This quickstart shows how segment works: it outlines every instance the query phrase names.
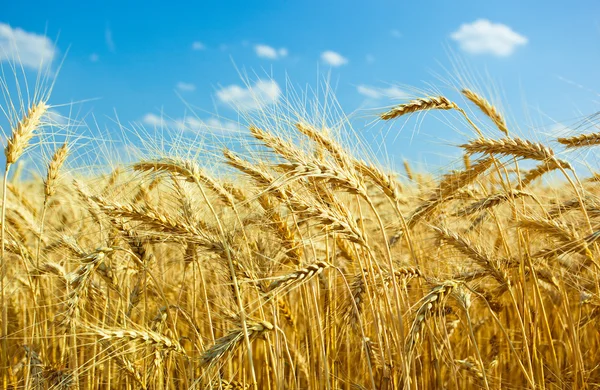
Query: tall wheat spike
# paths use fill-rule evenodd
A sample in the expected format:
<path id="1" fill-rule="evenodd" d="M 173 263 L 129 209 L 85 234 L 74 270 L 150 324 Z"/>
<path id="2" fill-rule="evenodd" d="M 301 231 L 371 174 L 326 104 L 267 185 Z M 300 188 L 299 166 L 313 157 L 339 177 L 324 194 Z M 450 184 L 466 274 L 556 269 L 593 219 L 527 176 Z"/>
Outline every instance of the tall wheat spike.
<path id="1" fill-rule="evenodd" d="M 0 306 L 2 306 L 2 347 L 1 364 L 6 364 L 8 357 L 7 353 L 8 349 L 6 339 L 8 335 L 8 314 L 5 293 L 6 293 L 5 282 L 7 271 L 7 266 L 5 254 L 5 233 L 7 190 L 9 172 L 11 167 L 23 153 L 28 146 L 36 131 L 42 124 L 42 119 L 48 110 L 49 106 L 43 100 L 33 104 L 29 107 L 28 111 L 12 130 L 12 133 L 8 140 L 5 149 L 5 155 L 6 159 L 3 185 L 2 214 L 0 220 L 1 227 L 0 244 L 0 254 L 1 258 L 0 271 L 0 292 L 1 290 Z"/>

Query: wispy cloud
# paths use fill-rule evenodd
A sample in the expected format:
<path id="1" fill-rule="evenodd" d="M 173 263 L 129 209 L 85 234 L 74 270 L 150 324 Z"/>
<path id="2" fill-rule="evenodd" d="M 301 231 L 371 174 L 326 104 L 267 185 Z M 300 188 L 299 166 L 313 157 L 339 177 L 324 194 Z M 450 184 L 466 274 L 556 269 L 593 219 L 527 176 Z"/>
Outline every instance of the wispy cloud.
<path id="1" fill-rule="evenodd" d="M 329 65 L 333 67 L 338 67 L 346 64 L 349 62 L 347 58 L 344 57 L 340 54 L 336 52 L 328 50 L 322 53 L 321 56 L 322 61 Z"/>
<path id="2" fill-rule="evenodd" d="M 206 45 L 199 41 L 196 41 L 192 43 L 192 50 L 198 51 L 200 50 L 204 50 L 206 49 Z"/>
<path id="3" fill-rule="evenodd" d="M 276 49 L 270 46 L 262 44 L 259 44 L 254 46 L 255 53 L 261 58 L 276 59 L 282 58 L 288 56 L 288 50 L 285 48 Z"/>
<path id="4" fill-rule="evenodd" d="M 375 57 L 371 54 L 367 54 L 365 58 L 366 62 L 369 64 L 373 64 L 375 61 Z"/>
<path id="5" fill-rule="evenodd" d="M 459 43 L 460 48 L 465 51 L 472 54 L 490 54 L 502 57 L 511 55 L 517 47 L 527 44 L 528 40 L 526 37 L 519 34 L 506 25 L 498 23 L 493 23 L 485 19 L 479 19 L 472 23 L 468 24 L 462 24 L 458 30 L 451 34 L 451 38 Z"/>
<path id="6" fill-rule="evenodd" d="M 405 91 L 395 86 L 393 86 L 386 88 L 380 88 L 372 86 L 366 85 L 358 85 L 357 88 L 358 93 L 371 99 L 375 99 L 376 100 L 384 98 L 399 99 L 406 99 L 411 96 Z"/>
<path id="7" fill-rule="evenodd" d="M 5 61 L 14 61 L 19 62 L 25 67 L 36 69 L 44 64 L 48 64 L 52 62 L 56 54 L 57 50 L 53 42 L 45 36 L 26 31 L 20 28 L 12 28 L 9 24 L 0 23 L 0 62 Z"/>
<path id="8" fill-rule="evenodd" d="M 107 47 L 109 51 L 113 53 L 116 51 L 116 47 L 113 38 L 113 34 L 111 28 L 107 25 L 105 29 L 105 42 Z"/>
<path id="9" fill-rule="evenodd" d="M 163 120 L 163 118 L 155 114 L 151 113 L 147 113 L 142 117 L 141 122 L 147 125 L 151 126 L 155 126 L 159 127 L 167 124 L 168 121 Z"/>
<path id="10" fill-rule="evenodd" d="M 259 80 L 251 86 L 247 87 L 242 87 L 238 85 L 231 85 L 223 88 L 217 91 L 216 96 L 220 101 L 243 111 L 257 110 L 265 107 L 278 101 L 282 93 L 278 84 L 272 80 Z"/>
<path id="11" fill-rule="evenodd" d="M 170 119 L 159 116 L 153 113 L 147 113 L 142 117 L 141 122 L 147 126 L 158 127 L 171 128 L 186 131 L 200 132 L 223 133 L 237 132 L 242 129 L 238 123 L 213 117 L 203 120 L 194 116 L 190 116 L 174 119 Z"/>
<path id="12" fill-rule="evenodd" d="M 213 117 L 203 120 L 199 119 L 195 117 L 189 117 L 181 122 L 185 128 L 190 130 L 197 131 L 209 131 L 215 133 L 219 133 L 238 132 L 242 129 L 237 122 L 227 121 Z"/>
<path id="13" fill-rule="evenodd" d="M 93 53 L 89 56 L 89 60 L 92 62 L 98 62 L 99 60 L 99 55 L 97 53 Z"/>
<path id="14" fill-rule="evenodd" d="M 192 83 L 178 82 L 176 85 L 177 89 L 184 92 L 191 92 L 196 90 L 196 86 L 193 84 Z"/>
<path id="15" fill-rule="evenodd" d="M 402 38 L 403 37 L 402 33 L 398 30 L 397 29 L 393 29 L 390 31 L 390 35 L 395 38 L 398 39 Z"/>

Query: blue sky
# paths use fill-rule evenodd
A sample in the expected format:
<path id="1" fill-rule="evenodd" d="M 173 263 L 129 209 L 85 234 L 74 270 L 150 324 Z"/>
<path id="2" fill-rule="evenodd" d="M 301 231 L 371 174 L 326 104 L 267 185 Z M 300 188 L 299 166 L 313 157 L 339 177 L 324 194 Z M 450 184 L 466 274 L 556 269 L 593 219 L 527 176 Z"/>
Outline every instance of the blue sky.
<path id="1" fill-rule="evenodd" d="M 476 83 L 470 86 L 497 100 L 519 133 L 554 131 L 557 122 L 569 127 L 598 110 L 600 87 L 600 3 L 592 0 L 572 1 L 472 1 L 452 2 L 264 1 L 140 2 L 20 1 L 4 2 L 0 16 L 0 58 L 6 65 L 18 54 L 27 71 L 34 74 L 41 55 L 52 60 L 54 70 L 63 61 L 50 102 L 57 105 L 75 102 L 73 109 L 79 117 L 90 119 L 92 113 L 100 128 L 114 128 L 115 112 L 122 123 L 139 122 L 150 128 L 161 122 L 176 126 L 189 111 L 185 104 L 195 107 L 196 116 L 185 124 L 197 131 L 214 131 L 215 126 L 233 127 L 227 120 L 238 118 L 232 104 L 249 111 L 285 100 L 287 82 L 297 90 L 315 88 L 328 77 L 343 111 L 357 116 L 356 129 L 373 120 L 378 110 L 437 86 L 445 93 L 444 82 L 461 75 Z M 464 141 L 464 134 L 445 127 L 443 121 L 427 118 L 416 135 L 414 121 L 401 129 L 401 124 L 380 128 L 380 133 L 389 135 L 383 142 L 391 160 L 406 159 L 434 163 L 451 153 L 451 144 Z M 240 77 L 240 71 L 248 73 L 250 91 Z"/>

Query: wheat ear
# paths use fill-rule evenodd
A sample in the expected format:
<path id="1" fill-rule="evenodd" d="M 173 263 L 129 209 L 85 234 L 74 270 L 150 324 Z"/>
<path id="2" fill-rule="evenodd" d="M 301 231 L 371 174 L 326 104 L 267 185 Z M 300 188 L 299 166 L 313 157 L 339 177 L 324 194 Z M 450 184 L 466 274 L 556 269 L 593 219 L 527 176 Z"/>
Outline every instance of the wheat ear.
<path id="1" fill-rule="evenodd" d="M 328 136 L 323 131 L 319 131 L 310 125 L 303 123 L 297 123 L 295 126 L 299 131 L 319 144 L 329 152 L 340 166 L 347 169 L 351 169 L 350 159 L 344 149 L 338 143 Z"/>
<path id="2" fill-rule="evenodd" d="M 302 283 L 306 282 L 315 276 L 320 274 L 325 269 L 330 267 L 329 263 L 323 261 L 319 261 L 297 270 L 289 274 L 287 274 L 277 278 L 268 286 L 267 291 L 272 292 L 276 290 L 280 291 L 284 288 L 290 288 L 301 284 Z"/>
<path id="3" fill-rule="evenodd" d="M 468 216 L 473 214 L 496 206 L 510 199 L 515 199 L 519 197 L 526 196 L 532 196 L 531 194 L 518 190 L 512 190 L 508 192 L 503 192 L 491 195 L 478 201 L 471 204 L 465 208 L 460 210 L 452 215 L 461 217 Z"/>
<path id="4" fill-rule="evenodd" d="M 508 136 L 508 129 L 505 121 L 503 117 L 496 108 L 496 107 L 489 103 L 486 99 L 479 95 L 469 89 L 463 89 L 461 92 L 464 96 L 477 106 L 486 116 L 488 116 L 501 132 Z"/>
<path id="5" fill-rule="evenodd" d="M 49 198 L 56 193 L 56 181 L 57 181 L 60 169 L 66 160 L 69 154 L 69 147 L 66 142 L 56 150 L 49 164 L 48 169 L 46 180 L 44 182 L 45 202 Z"/>
<path id="6" fill-rule="evenodd" d="M 158 350 L 178 353 L 183 355 L 187 355 L 185 351 L 178 342 L 160 334 L 149 330 L 119 329 L 106 329 L 90 326 L 90 329 L 96 334 L 101 337 L 101 340 L 111 342 L 134 342 L 147 345 L 152 346 Z"/>
<path id="7" fill-rule="evenodd" d="M 49 164 L 46 179 L 44 182 L 44 200 L 40 224 L 39 237 L 37 244 L 36 255 L 36 265 L 39 265 L 39 261 L 41 244 L 44 228 L 47 207 L 49 199 L 56 193 L 56 187 L 60 169 L 67 159 L 69 152 L 69 147 L 66 141 L 65 143 L 56 150 Z"/>
<path id="8" fill-rule="evenodd" d="M 546 173 L 560 168 L 564 169 L 568 169 L 572 170 L 571 165 L 567 162 L 562 160 L 556 159 L 551 160 L 543 162 L 535 168 L 528 171 L 520 181 L 520 188 L 524 188 L 532 182 Z"/>
<path id="9" fill-rule="evenodd" d="M 201 364 L 204 366 L 209 366 L 214 364 L 227 355 L 233 352 L 241 343 L 244 338 L 244 333 L 242 329 L 234 329 L 226 335 L 216 340 L 214 345 L 212 346 L 203 353 L 201 357 Z M 246 331 L 250 341 L 252 341 L 266 333 L 275 329 L 274 325 L 266 321 L 257 322 L 247 321 Z"/>
<path id="10" fill-rule="evenodd" d="M 43 101 L 36 104 L 33 104 L 21 120 L 13 130 L 12 135 L 8 140 L 5 148 L 6 164 L 9 165 L 15 163 L 28 145 L 36 130 L 41 124 L 41 120 L 43 116 L 47 111 L 49 107 Z"/>
<path id="11" fill-rule="evenodd" d="M 208 175 L 192 160 L 183 160 L 168 158 L 164 158 L 160 160 L 139 162 L 133 165 L 133 170 L 144 171 L 148 171 L 169 172 L 173 174 L 183 176 L 188 182 L 203 183 L 212 191 L 228 206 L 234 207 L 235 201 L 233 196 L 217 181 Z"/>
<path id="12" fill-rule="evenodd" d="M 441 308 L 444 303 L 445 298 L 456 288 L 458 287 L 458 283 L 452 280 L 447 280 L 433 287 L 427 295 L 422 299 L 419 307 L 416 312 L 415 318 L 406 342 L 407 351 L 411 353 L 419 339 L 421 331 L 426 321 L 432 314 L 434 310 Z"/>
<path id="13" fill-rule="evenodd" d="M 557 141 L 568 148 L 576 148 L 590 146 L 600 145 L 600 131 L 595 133 L 583 134 L 578 136 L 566 137 L 558 138 Z"/>
<path id="14" fill-rule="evenodd" d="M 457 105 L 441 95 L 436 97 L 428 97 L 416 99 L 404 104 L 399 105 L 386 112 L 381 114 L 380 117 L 383 120 L 390 120 L 411 113 L 422 111 L 436 109 L 443 110 L 458 109 Z"/>
<path id="15" fill-rule="evenodd" d="M 535 143 L 531 141 L 518 138 L 506 138 L 498 140 L 479 138 L 466 144 L 460 145 L 468 154 L 481 153 L 487 153 L 508 156 L 512 156 L 541 161 L 549 161 L 555 158 L 554 152 L 551 149 L 540 143 Z"/>
<path id="16" fill-rule="evenodd" d="M 490 273 L 502 287 L 508 283 L 506 274 L 498 266 L 498 262 L 489 258 L 489 257 L 482 248 L 475 244 L 471 243 L 468 239 L 448 230 L 443 227 L 434 227 L 435 231 L 441 239 L 450 244 L 460 252 L 475 261 L 479 265 Z"/>

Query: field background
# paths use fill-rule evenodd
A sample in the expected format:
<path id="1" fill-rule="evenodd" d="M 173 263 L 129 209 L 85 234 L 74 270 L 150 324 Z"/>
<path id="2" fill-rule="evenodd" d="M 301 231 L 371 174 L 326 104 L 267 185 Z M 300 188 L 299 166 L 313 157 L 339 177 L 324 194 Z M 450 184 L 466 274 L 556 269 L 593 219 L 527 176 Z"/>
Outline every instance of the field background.
<path id="1" fill-rule="evenodd" d="M 48 106 L 43 95 L 15 122 L 5 148 L 6 162 L 2 215 L 2 335 L 1 373 L 4 388 L 172 388 L 268 389 L 453 388 L 590 388 L 600 383 L 597 328 L 599 311 L 597 174 L 578 171 L 553 149 L 581 151 L 600 143 L 598 132 L 560 138 L 548 145 L 513 136 L 501 112 L 473 90 L 463 89 L 461 106 L 443 96 L 424 96 L 380 113 L 380 120 L 400 124 L 408 116 L 432 113 L 458 115 L 458 124 L 473 134 L 460 145 L 463 165 L 440 176 L 413 170 L 407 161 L 401 173 L 386 172 L 376 161 L 361 159 L 338 137 L 343 128 L 330 128 L 275 111 L 248 127 L 252 137 L 240 151 L 197 148 L 194 156 L 174 149 L 117 166 L 106 175 L 71 173 L 64 164 L 75 146 L 71 140 L 55 147 L 42 179 L 21 177 L 19 158 L 47 128 Z M 462 107 L 481 113 L 482 118 L 471 117 Z M 542 179 L 554 174 L 550 185 Z"/>

